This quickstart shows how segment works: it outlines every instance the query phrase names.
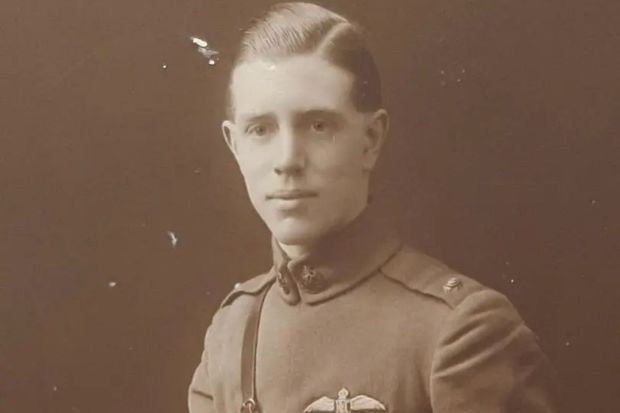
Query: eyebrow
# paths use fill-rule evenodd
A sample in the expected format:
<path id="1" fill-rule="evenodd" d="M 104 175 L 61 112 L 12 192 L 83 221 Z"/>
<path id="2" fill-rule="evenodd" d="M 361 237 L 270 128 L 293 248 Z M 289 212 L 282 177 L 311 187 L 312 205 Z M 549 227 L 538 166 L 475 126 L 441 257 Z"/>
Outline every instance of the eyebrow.
<path id="1" fill-rule="evenodd" d="M 276 117 L 273 114 L 269 113 L 262 113 L 264 114 L 256 113 L 250 113 L 246 114 L 240 114 L 239 117 L 241 122 L 243 123 L 247 123 L 260 121 L 271 120 Z"/>
<path id="2" fill-rule="evenodd" d="M 318 108 L 316 109 L 311 109 L 303 111 L 295 112 L 294 116 L 301 119 L 322 118 L 335 122 L 340 122 L 344 121 L 344 116 L 334 110 L 327 108 Z M 248 123 L 262 121 L 270 121 L 277 117 L 273 113 L 269 112 L 265 113 L 250 113 L 240 114 L 239 117 L 241 123 Z"/>
<path id="3" fill-rule="evenodd" d="M 314 117 L 324 118 L 328 120 L 338 122 L 343 120 L 345 118 L 341 114 L 336 111 L 328 109 L 313 109 L 306 111 L 296 114 L 302 118 L 316 118 Z"/>

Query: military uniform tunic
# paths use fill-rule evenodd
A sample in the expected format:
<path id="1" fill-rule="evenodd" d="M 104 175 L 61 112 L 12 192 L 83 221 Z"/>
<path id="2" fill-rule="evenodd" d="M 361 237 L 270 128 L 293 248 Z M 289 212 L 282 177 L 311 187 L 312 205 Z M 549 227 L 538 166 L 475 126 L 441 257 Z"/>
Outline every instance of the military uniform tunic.
<path id="1" fill-rule="evenodd" d="M 256 354 L 256 385 L 258 402 L 263 413 L 296 413 L 320 411 L 339 413 L 368 410 L 409 413 L 449 413 L 552 412 L 553 373 L 533 334 L 507 299 L 502 295 L 403 244 L 380 224 L 366 211 L 345 229 L 329 237 L 310 255 L 290 261 L 274 241 L 274 266 L 270 271 L 239 285 L 225 299 L 207 331 L 203 355 L 190 384 L 189 403 L 191 413 L 239 413 L 241 404 L 241 353 L 245 323 L 259 293 L 268 288 L 261 313 Z"/>

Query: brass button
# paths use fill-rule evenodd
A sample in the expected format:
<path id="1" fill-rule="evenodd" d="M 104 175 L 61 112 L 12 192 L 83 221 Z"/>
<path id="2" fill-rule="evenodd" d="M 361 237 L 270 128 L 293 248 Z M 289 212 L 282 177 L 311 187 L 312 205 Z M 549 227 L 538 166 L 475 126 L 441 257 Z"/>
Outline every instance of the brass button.
<path id="1" fill-rule="evenodd" d="M 462 286 L 462 282 L 459 278 L 455 277 L 453 277 L 448 280 L 447 280 L 443 286 L 443 288 L 444 292 L 448 293 L 458 289 Z"/>

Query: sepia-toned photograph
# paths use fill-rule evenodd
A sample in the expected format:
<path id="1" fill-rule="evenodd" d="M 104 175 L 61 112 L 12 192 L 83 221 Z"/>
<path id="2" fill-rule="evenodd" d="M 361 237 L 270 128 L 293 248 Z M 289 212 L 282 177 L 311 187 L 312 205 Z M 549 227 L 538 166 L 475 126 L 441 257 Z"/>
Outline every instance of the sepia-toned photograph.
<path id="1" fill-rule="evenodd" d="M 614 2 L 336 0 L 309 2 L 214 0 L 87 3 L 69 0 L 38 4 L 7 0 L 0 7 L 0 91 L 0 175 L 4 188 L 0 210 L 0 413 L 583 413 L 620 412 L 620 218 L 620 7 Z"/>

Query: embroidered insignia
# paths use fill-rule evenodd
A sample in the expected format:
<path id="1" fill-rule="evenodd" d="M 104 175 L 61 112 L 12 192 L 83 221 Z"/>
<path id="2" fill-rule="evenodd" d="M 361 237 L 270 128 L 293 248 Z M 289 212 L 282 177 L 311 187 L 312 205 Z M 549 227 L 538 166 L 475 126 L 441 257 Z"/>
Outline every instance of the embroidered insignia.
<path id="1" fill-rule="evenodd" d="M 379 401 L 365 395 L 359 395 L 349 399 L 349 392 L 346 388 L 342 388 L 338 393 L 337 399 L 332 399 L 325 396 L 320 398 L 313 402 L 305 408 L 304 413 L 311 413 L 315 412 L 328 413 L 349 413 L 359 411 L 387 411 L 386 407 Z"/>

